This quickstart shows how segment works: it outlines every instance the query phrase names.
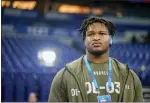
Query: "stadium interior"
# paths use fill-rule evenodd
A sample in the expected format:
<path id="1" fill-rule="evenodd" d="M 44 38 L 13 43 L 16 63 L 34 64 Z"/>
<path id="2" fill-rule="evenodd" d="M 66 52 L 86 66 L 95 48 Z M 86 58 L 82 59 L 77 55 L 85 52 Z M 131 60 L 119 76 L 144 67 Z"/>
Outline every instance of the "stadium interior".
<path id="1" fill-rule="evenodd" d="M 24 102 L 28 101 L 28 96 L 30 92 L 36 92 L 38 95 L 38 101 L 43 102 L 47 102 L 51 84 L 52 81 L 57 72 L 65 66 L 65 64 L 74 60 L 85 54 L 85 48 L 84 43 L 82 39 L 82 35 L 78 31 L 83 20 L 88 17 L 93 16 L 98 16 L 109 20 L 116 24 L 117 30 L 113 39 L 113 43 L 110 52 L 110 56 L 117 59 L 123 63 L 128 64 L 129 68 L 136 72 L 142 83 L 143 89 L 143 94 L 145 102 L 150 102 L 150 7 L 150 0 L 125 0 L 121 2 L 110 1 L 106 0 L 31 0 L 1 0 L 2 12 L 1 20 L 2 22 L 2 29 L 1 63 L 1 76 L 1 92 L 1 96 L 2 102 Z"/>

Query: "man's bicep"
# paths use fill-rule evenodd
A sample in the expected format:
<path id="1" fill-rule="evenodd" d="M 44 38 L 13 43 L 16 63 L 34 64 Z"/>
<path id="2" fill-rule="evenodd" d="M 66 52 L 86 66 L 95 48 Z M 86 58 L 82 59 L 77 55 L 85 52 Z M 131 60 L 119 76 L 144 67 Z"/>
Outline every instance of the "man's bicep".
<path id="1" fill-rule="evenodd" d="M 50 88 L 49 100 L 47 101 L 52 102 L 67 102 L 66 91 L 64 87 L 63 78 L 64 80 L 64 70 L 61 70 L 61 71 L 57 73 L 57 74 L 54 78 L 52 82 L 51 89 Z"/>

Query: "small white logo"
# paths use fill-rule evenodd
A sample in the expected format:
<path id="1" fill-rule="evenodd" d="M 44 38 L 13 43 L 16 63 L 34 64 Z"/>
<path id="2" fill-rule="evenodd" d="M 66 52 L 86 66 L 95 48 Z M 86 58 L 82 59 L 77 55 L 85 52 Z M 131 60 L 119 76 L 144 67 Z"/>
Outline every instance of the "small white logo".
<path id="1" fill-rule="evenodd" d="M 71 95 L 74 96 L 79 96 L 77 95 L 81 92 L 77 89 L 71 89 Z"/>
<path id="2" fill-rule="evenodd" d="M 126 89 L 130 89 L 130 86 L 126 84 L 125 87 Z"/>

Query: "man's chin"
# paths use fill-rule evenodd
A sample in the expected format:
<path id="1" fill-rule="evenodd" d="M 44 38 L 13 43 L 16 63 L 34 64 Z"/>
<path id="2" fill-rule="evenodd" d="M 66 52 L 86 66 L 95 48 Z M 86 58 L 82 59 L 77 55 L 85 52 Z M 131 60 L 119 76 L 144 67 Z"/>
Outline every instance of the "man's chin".
<path id="1" fill-rule="evenodd" d="M 108 49 L 104 49 L 98 48 L 88 49 L 87 47 L 87 51 L 94 56 L 100 56 L 106 53 Z"/>
<path id="2" fill-rule="evenodd" d="M 94 51 L 89 51 L 89 53 L 95 56 L 100 56 L 106 52 L 99 50 L 92 50 Z"/>

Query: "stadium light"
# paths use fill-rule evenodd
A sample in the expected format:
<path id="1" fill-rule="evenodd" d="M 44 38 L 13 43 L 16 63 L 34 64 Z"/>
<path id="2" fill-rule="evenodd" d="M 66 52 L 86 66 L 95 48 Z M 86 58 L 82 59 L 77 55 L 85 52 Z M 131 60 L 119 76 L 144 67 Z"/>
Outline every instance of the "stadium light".
<path id="1" fill-rule="evenodd" d="M 40 61 L 41 64 L 47 66 L 52 66 L 50 67 L 54 66 L 54 63 L 56 59 L 56 53 L 54 51 L 50 50 L 44 50 L 42 52 L 41 50 L 38 54 L 38 57 Z"/>
<path id="2" fill-rule="evenodd" d="M 42 56 L 43 60 L 47 63 L 54 62 L 56 58 L 56 56 L 55 52 L 51 51 L 44 51 L 42 54 Z"/>
<path id="3" fill-rule="evenodd" d="M 63 4 L 59 7 L 58 11 L 61 13 L 73 13 L 82 14 L 86 14 L 90 12 L 90 8 L 86 6 L 72 5 L 67 4 Z M 69 9 L 68 10 L 68 8 L 69 8 Z"/>
<path id="4" fill-rule="evenodd" d="M 10 1 L 3 1 L 5 0 L 1 1 L 1 6 L 4 7 L 9 7 L 11 3 Z"/>
<path id="5" fill-rule="evenodd" d="M 36 1 L 14 1 L 12 5 L 14 9 L 15 8 L 26 10 L 30 10 L 34 9 L 37 3 Z"/>

